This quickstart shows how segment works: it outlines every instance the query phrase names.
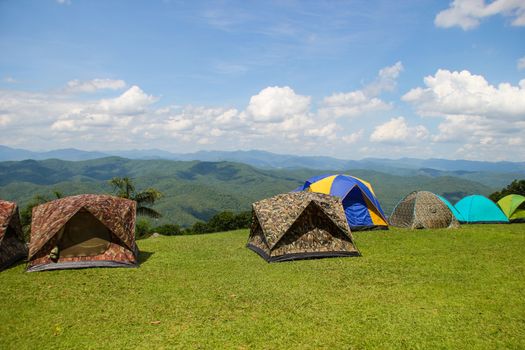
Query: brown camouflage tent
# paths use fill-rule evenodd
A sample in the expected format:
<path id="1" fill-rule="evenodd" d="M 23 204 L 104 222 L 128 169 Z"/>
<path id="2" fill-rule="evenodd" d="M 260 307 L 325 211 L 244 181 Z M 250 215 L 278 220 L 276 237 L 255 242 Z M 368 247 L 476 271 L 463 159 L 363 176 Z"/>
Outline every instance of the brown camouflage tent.
<path id="1" fill-rule="evenodd" d="M 413 229 L 432 228 L 455 228 L 459 227 L 459 223 L 454 215 L 446 204 L 434 193 L 426 191 L 414 191 L 401 200 L 396 206 L 389 218 L 389 224 L 393 226 Z"/>
<path id="2" fill-rule="evenodd" d="M 348 225 L 340 198 L 318 193 L 306 192 L 294 192 L 279 195 L 256 202 L 252 206 L 252 224 L 247 246 L 269 262 L 310 258 L 344 256 L 359 256 L 360 254 L 355 245 Z"/>
<path id="3" fill-rule="evenodd" d="M 35 207 L 32 214 L 31 237 L 27 272 L 58 269 L 96 267 L 137 267 L 138 249 L 135 242 L 134 232 L 135 228 L 136 202 L 130 200 L 107 195 L 100 195 L 84 194 L 55 200 Z"/>
<path id="4" fill-rule="evenodd" d="M 27 257 L 27 248 L 24 242 L 22 230 L 20 222 L 19 214 L 17 205 L 12 202 L 4 201 L 0 200 L 0 271 L 6 268 L 15 262 L 24 258 Z"/>

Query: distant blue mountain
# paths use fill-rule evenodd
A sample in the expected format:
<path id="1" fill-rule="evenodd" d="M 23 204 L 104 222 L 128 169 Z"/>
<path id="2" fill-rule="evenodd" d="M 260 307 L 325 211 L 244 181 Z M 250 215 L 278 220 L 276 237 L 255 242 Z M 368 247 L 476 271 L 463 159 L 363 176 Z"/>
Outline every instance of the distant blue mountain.
<path id="1" fill-rule="evenodd" d="M 0 145 L 0 161 L 16 161 L 32 159 L 35 160 L 56 159 L 72 161 L 87 160 L 101 158 L 111 156 L 107 153 L 79 150 L 72 148 L 55 150 L 44 152 L 37 152 L 21 149 L 12 148 Z"/>
<path id="2" fill-rule="evenodd" d="M 228 161 L 242 163 L 261 168 L 273 168 L 292 169 L 296 168 L 319 169 L 338 171 L 357 169 L 363 169 L 387 172 L 397 175 L 413 174 L 416 169 L 421 175 L 432 176 L 454 176 L 467 177 L 474 176 L 478 172 L 511 173 L 518 177 L 525 175 L 525 162 L 494 162 L 459 160 L 402 158 L 398 159 L 368 158 L 360 160 L 346 160 L 323 156 L 306 156 L 286 155 L 257 150 L 241 151 L 201 151 L 193 153 L 177 153 L 156 149 L 97 152 L 74 149 L 62 149 L 45 152 L 37 152 L 0 146 L 0 161 L 15 161 L 28 159 L 41 160 L 53 158 L 72 161 L 96 159 L 111 156 L 133 159 L 161 159 L 187 161 L 191 160 L 206 161 Z"/>

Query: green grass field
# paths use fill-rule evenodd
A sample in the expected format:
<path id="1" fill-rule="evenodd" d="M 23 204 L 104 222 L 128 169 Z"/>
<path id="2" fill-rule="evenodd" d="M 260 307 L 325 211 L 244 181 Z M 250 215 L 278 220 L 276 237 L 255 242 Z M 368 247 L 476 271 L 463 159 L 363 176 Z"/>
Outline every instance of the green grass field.
<path id="1" fill-rule="evenodd" d="M 353 233 L 363 256 L 359 258 L 337 258 L 268 264 L 245 246 L 247 230 L 196 236 L 159 237 L 140 241 L 142 265 L 137 269 L 94 269 L 25 273 L 22 264 L 0 273 L 0 349 L 7 349 L 170 349 L 174 348 L 279 349 L 369 349 L 525 349 L 525 224 L 509 225 L 481 225 L 463 226 L 457 230 L 398 230 Z"/>

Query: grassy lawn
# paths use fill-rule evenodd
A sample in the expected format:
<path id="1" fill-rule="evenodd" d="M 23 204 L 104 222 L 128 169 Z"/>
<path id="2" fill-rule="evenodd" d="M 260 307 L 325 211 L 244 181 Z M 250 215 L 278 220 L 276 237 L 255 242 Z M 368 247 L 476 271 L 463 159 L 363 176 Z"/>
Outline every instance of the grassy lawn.
<path id="1" fill-rule="evenodd" d="M 127 349 L 217 348 L 238 349 L 332 349 L 336 348 L 355 349 L 371 348 L 390 349 L 521 349 L 525 348 L 525 224 L 509 225 L 481 225 L 463 226 L 457 230 L 398 230 L 353 233 L 363 256 L 359 258 L 337 258 L 268 264 L 254 253 L 244 247 L 248 232 L 242 231 L 196 236 L 162 237 L 139 241 L 143 264 L 137 269 L 94 269 L 25 273 L 23 264 L 0 273 L 0 349 L 70 349 L 74 348 Z"/>

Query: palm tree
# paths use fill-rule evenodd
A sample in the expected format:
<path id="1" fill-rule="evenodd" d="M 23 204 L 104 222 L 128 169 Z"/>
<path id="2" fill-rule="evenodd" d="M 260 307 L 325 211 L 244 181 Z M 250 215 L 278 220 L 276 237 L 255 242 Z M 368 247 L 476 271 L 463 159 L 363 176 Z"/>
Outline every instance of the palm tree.
<path id="1" fill-rule="evenodd" d="M 149 188 L 145 190 L 138 192 L 136 190 L 132 179 L 128 177 L 114 177 L 108 183 L 113 186 L 113 190 L 116 194 L 119 197 L 133 200 L 137 202 L 137 214 L 154 218 L 158 218 L 162 216 L 159 212 L 147 206 L 155 203 L 158 199 L 162 197 L 162 193 L 154 188 Z"/>

